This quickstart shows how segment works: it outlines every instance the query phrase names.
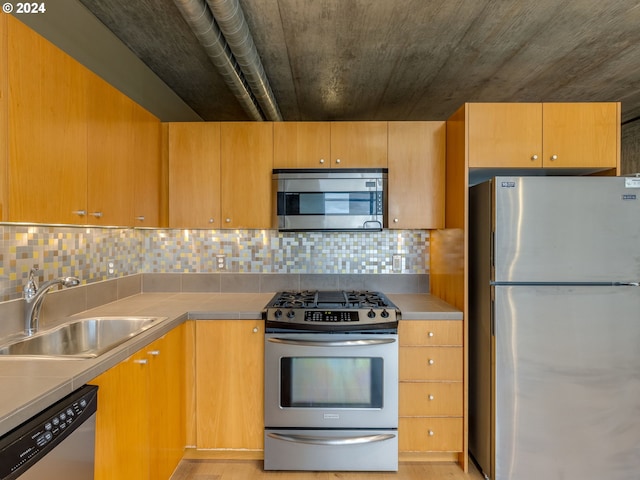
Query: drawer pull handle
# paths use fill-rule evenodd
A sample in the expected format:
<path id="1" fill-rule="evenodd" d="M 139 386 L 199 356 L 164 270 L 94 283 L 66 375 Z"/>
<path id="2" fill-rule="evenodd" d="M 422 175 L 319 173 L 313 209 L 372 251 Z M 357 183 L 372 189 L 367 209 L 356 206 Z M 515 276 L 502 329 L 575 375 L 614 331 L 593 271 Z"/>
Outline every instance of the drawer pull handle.
<path id="1" fill-rule="evenodd" d="M 160 355 L 160 351 L 158 350 L 150 350 L 152 351 L 148 351 L 148 355 L 149 354 L 153 356 L 157 356 Z"/>
<path id="2" fill-rule="evenodd" d="M 436 433 L 432 430 L 428 430 L 428 435 L 430 436 L 434 436 L 435 434 Z"/>
<path id="3" fill-rule="evenodd" d="M 134 362 L 132 363 L 141 364 L 139 365 L 144 365 L 148 363 L 148 360 L 146 359 L 137 359 L 132 361 Z"/>
<path id="4" fill-rule="evenodd" d="M 434 337 L 434 332 L 430 332 L 432 331 L 428 332 L 428 336 L 430 337 Z"/>
<path id="5" fill-rule="evenodd" d="M 431 359 L 429 359 L 428 362 L 429 365 L 433 365 L 435 364 L 435 360 Z"/>
<path id="6" fill-rule="evenodd" d="M 428 400 L 431 401 L 435 400 L 434 399 L 434 395 L 430 394 L 428 396 Z"/>

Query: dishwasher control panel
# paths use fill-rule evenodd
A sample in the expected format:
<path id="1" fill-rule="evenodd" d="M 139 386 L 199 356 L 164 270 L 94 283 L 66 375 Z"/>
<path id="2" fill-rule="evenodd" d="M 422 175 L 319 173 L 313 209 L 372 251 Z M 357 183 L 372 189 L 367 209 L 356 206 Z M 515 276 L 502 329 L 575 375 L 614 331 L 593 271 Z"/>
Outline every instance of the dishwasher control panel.
<path id="1" fill-rule="evenodd" d="M 7 480 L 17 478 L 36 462 L 59 444 L 97 411 L 97 386 L 85 385 L 0 438 L 0 478 Z"/>

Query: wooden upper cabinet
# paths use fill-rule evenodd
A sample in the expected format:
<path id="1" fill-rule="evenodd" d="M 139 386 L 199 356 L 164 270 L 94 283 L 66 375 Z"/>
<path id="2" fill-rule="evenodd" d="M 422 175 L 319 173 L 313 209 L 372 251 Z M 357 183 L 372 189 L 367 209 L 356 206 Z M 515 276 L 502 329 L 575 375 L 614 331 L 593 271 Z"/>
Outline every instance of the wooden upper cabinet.
<path id="1" fill-rule="evenodd" d="M 543 146 L 542 153 L 544 166 L 552 168 L 568 168 L 573 167 L 588 168 L 617 167 L 619 163 L 620 113 L 620 105 L 616 103 L 543 103 Z"/>
<path id="2" fill-rule="evenodd" d="M 184 123 L 169 123 L 168 128 L 169 174 L 169 226 L 173 228 L 221 228 L 220 187 L 220 122 L 186 122 Z"/>
<path id="3" fill-rule="evenodd" d="M 329 168 L 331 164 L 331 124 L 327 122 L 275 122 L 273 126 L 274 146 L 273 168 L 279 169 L 296 168 Z"/>
<path id="4" fill-rule="evenodd" d="M 387 168 L 388 129 L 387 122 L 331 122 L 331 167 L 336 168 Z"/>
<path id="5" fill-rule="evenodd" d="M 445 167 L 446 123 L 441 120 L 431 122 L 388 122 L 388 227 L 394 229 L 435 229 L 444 227 L 445 199 Z"/>
<path id="6" fill-rule="evenodd" d="M 468 107 L 468 151 L 470 168 L 591 168 L 599 169 L 615 168 L 619 165 L 620 103 L 470 103 Z"/>
<path id="7" fill-rule="evenodd" d="M 161 202 L 163 193 L 166 194 L 166 186 L 162 183 L 161 140 L 161 125 L 159 119 L 138 105 L 134 105 L 133 118 L 135 135 L 133 149 L 134 186 L 133 197 L 133 219 L 128 224 L 139 227 L 156 227 L 163 226 L 161 219 Z"/>
<path id="8" fill-rule="evenodd" d="M 2 54 L 0 80 L 0 141 L 3 149 L 0 186 L 1 220 L 16 222 L 121 226 L 134 225 L 134 206 L 135 190 L 143 184 L 136 183 L 135 168 L 140 160 L 150 175 L 160 175 L 159 120 L 146 112 L 134 102 L 42 37 L 11 16 L 3 16 L 0 32 L 0 50 Z M 156 202 L 160 185 L 155 183 L 143 191 L 139 189 L 138 198 L 144 195 L 145 201 Z M 150 216 L 156 227 L 160 206 Z"/>
<path id="9" fill-rule="evenodd" d="M 273 155 L 273 122 L 226 122 L 221 124 L 221 180 L 222 228 L 272 229 L 272 177 Z"/>
<path id="10" fill-rule="evenodd" d="M 88 145 L 88 203 L 87 222 L 96 225 L 131 225 L 133 220 L 134 174 L 136 132 L 134 128 L 134 111 L 135 103 L 123 94 L 95 75 L 91 75 L 89 86 Z"/>
<path id="11" fill-rule="evenodd" d="M 87 222 L 86 216 L 80 216 L 73 212 L 85 212 L 87 208 L 87 87 L 89 79 L 89 72 L 60 50 L 11 16 L 3 15 L 7 23 L 8 105 L 8 193 L 3 214 L 3 220 L 19 222 L 82 224 Z"/>
<path id="12" fill-rule="evenodd" d="M 274 168 L 387 168 L 387 122 L 276 122 L 274 126 Z"/>
<path id="13" fill-rule="evenodd" d="M 0 221 L 7 221 L 8 185 L 8 176 L 7 172 L 8 162 L 8 77 L 7 32 L 7 19 L 8 15 L 0 15 Z"/>
<path id="14" fill-rule="evenodd" d="M 468 143 L 469 167 L 512 168 L 537 168 L 542 167 L 542 103 L 470 103 L 468 107 Z"/>

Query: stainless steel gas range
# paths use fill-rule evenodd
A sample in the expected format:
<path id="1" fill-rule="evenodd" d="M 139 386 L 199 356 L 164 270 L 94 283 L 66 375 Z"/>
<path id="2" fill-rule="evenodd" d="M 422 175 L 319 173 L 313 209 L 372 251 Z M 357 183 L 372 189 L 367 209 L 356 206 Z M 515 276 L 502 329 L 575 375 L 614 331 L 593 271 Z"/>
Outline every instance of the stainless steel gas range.
<path id="1" fill-rule="evenodd" d="M 377 292 L 361 291 L 298 291 L 277 293 L 262 313 L 266 322 L 265 347 L 265 470 L 385 471 L 397 471 L 398 461 L 398 322 L 401 312 L 386 296 Z"/>

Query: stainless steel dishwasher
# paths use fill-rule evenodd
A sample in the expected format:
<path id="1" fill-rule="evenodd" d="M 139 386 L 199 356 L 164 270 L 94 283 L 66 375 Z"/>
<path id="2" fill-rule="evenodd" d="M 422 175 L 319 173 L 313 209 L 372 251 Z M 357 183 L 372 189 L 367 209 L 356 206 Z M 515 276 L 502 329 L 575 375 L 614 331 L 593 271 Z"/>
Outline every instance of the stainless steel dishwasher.
<path id="1" fill-rule="evenodd" d="M 85 385 L 17 427 L 0 438 L 0 479 L 5 480 L 20 478 L 20 480 L 89 480 L 94 478 L 95 419 L 97 407 L 97 386 Z"/>

